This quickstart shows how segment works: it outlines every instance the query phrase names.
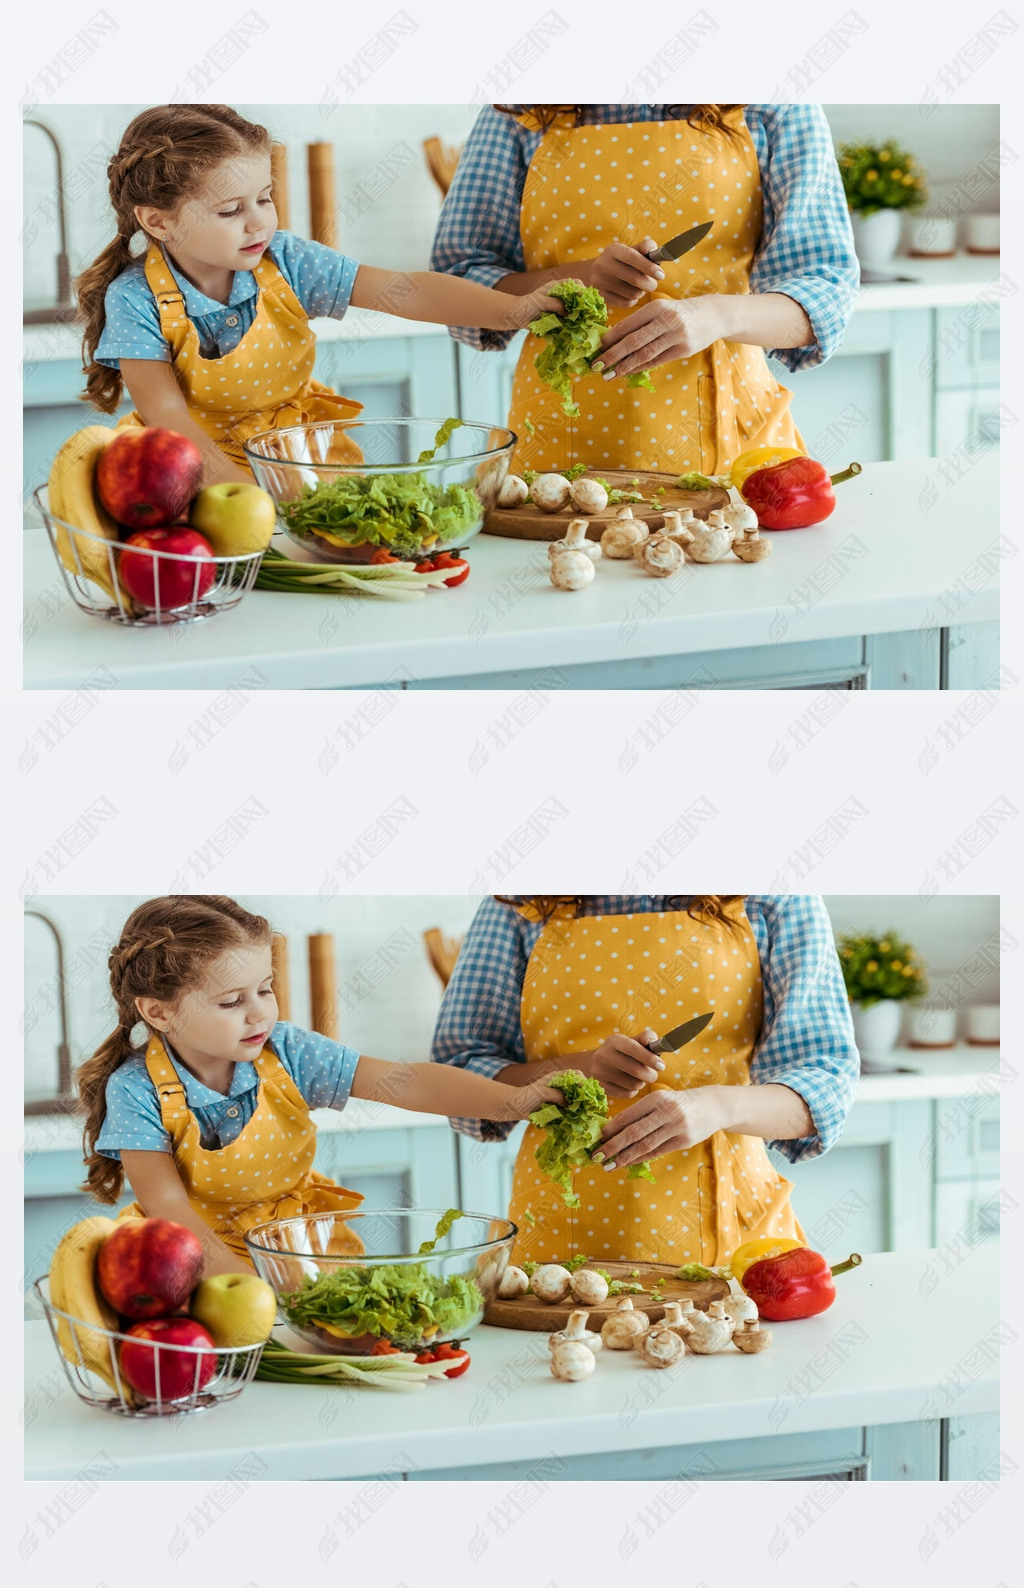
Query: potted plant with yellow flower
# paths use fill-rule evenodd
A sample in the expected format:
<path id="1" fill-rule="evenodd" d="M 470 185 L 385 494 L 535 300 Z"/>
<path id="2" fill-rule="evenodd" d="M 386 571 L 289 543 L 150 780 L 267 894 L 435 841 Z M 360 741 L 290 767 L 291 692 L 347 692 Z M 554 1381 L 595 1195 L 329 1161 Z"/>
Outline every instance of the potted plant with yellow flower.
<path id="1" fill-rule="evenodd" d="M 885 266 L 891 262 L 898 248 L 901 228 L 901 211 L 919 208 L 928 198 L 924 175 L 909 152 L 891 139 L 882 144 L 851 142 L 840 145 L 839 165 L 852 223 L 858 257 L 864 266 Z"/>
<path id="2" fill-rule="evenodd" d="M 875 1059 L 886 1057 L 895 1047 L 900 1031 L 903 1002 L 921 998 L 928 989 L 924 966 L 911 945 L 891 932 L 880 936 L 864 933 L 845 933 L 838 940 L 839 957 L 853 1017 L 855 1037 L 862 1058 Z"/>

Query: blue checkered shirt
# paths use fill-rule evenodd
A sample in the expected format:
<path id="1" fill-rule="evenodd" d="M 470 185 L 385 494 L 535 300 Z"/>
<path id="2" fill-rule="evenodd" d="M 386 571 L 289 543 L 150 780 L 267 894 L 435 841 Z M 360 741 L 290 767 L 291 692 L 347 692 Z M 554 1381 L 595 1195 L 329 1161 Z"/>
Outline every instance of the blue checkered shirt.
<path id="1" fill-rule="evenodd" d="M 820 895 L 746 896 L 745 909 L 757 945 L 763 981 L 764 1017 L 749 1069 L 752 1084 L 783 1083 L 805 1100 L 816 1128 L 814 1136 L 768 1143 L 793 1162 L 817 1156 L 835 1144 L 854 1099 L 860 1068 L 848 1002 L 830 920 Z M 431 1061 L 454 1064 L 492 1078 L 512 1062 L 526 1062 L 520 1019 L 521 995 L 527 962 L 543 927 L 525 919 L 512 907 L 489 897 L 479 908 L 467 932 L 441 1005 L 431 1053 Z M 620 915 L 665 911 L 678 908 L 667 896 L 590 896 L 583 902 L 586 915 Z M 451 1121 L 455 1129 L 480 1141 L 501 1141 L 514 1125 L 458 1118 Z"/>
<path id="2" fill-rule="evenodd" d="M 813 367 L 830 357 L 840 345 L 857 297 L 860 280 L 850 221 L 828 123 L 820 105 L 797 104 L 747 105 L 743 114 L 753 141 L 762 181 L 764 217 L 762 235 L 751 268 L 750 289 L 753 293 L 780 292 L 802 305 L 812 325 L 815 341 L 802 348 L 770 350 L 771 355 L 791 371 Z M 468 137 L 441 212 L 431 258 L 431 269 L 465 277 L 490 286 L 507 274 L 526 269 L 520 231 L 520 208 L 527 170 L 543 134 L 523 127 L 510 115 L 484 105 Z M 585 122 L 596 124 L 669 120 L 672 107 L 661 105 L 596 105 L 586 107 Z M 514 333 L 451 327 L 453 337 L 479 350 L 505 348 Z"/>

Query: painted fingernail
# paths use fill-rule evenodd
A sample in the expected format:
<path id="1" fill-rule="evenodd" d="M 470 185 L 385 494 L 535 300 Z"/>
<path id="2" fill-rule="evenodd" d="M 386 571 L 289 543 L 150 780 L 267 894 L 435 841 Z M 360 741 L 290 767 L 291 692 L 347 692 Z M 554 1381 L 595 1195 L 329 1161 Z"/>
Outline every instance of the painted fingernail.
<path id="1" fill-rule="evenodd" d="M 603 361 L 594 361 L 591 366 L 592 370 L 599 373 L 604 370 L 604 365 Z"/>
<path id="2" fill-rule="evenodd" d="M 655 1058 L 655 1065 L 656 1069 L 660 1070 L 664 1070 L 665 1064 L 663 1060 L 659 1058 Z"/>
<path id="3" fill-rule="evenodd" d="M 595 1152 L 592 1156 L 592 1161 L 596 1163 L 603 1163 L 605 1155 L 601 1152 Z"/>
<path id="4" fill-rule="evenodd" d="M 610 1160 L 603 1165 L 605 1171 L 609 1171 L 615 1169 L 616 1165 L 615 1160 Z"/>
<path id="5" fill-rule="evenodd" d="M 663 279 L 665 274 L 664 270 L 658 267 L 655 267 L 655 276 L 659 279 Z"/>
<path id="6" fill-rule="evenodd" d="M 614 369 L 612 369 L 607 371 L 603 374 L 602 378 L 607 381 L 613 379 L 616 373 Z"/>

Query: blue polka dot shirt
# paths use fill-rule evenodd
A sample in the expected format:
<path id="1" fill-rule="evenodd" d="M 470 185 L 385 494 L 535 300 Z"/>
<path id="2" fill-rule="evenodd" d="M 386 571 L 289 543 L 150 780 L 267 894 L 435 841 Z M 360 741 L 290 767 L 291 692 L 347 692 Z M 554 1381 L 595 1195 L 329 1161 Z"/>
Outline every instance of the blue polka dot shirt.
<path id="1" fill-rule="evenodd" d="M 106 1089 L 106 1117 L 96 1144 L 98 1153 L 119 1160 L 122 1151 L 172 1151 L 171 1138 L 163 1126 L 157 1092 L 149 1076 L 143 1050 L 132 1055 L 109 1078 Z M 310 1108 L 325 1107 L 343 1109 L 348 1101 L 359 1055 L 354 1049 L 286 1022 L 277 1022 L 266 1044 L 276 1053 Z M 227 1096 L 204 1086 L 168 1049 L 168 1056 L 184 1086 L 186 1101 L 198 1120 L 202 1147 L 210 1151 L 231 1144 L 254 1115 L 258 1097 L 258 1076 L 252 1061 L 237 1062 Z"/>
<path id="2" fill-rule="evenodd" d="M 109 286 L 105 297 L 105 324 L 96 352 L 97 362 L 118 369 L 121 359 L 172 361 L 169 345 L 161 332 L 157 302 L 146 280 L 144 256 L 121 273 Z M 350 302 L 358 261 L 316 242 L 278 230 L 267 250 L 294 292 L 309 318 L 343 318 Z M 182 292 L 187 316 L 197 327 L 201 356 L 211 360 L 233 351 L 253 323 L 257 310 L 258 286 L 252 270 L 236 271 L 227 304 L 211 299 L 185 279 L 164 250 L 168 268 Z"/>

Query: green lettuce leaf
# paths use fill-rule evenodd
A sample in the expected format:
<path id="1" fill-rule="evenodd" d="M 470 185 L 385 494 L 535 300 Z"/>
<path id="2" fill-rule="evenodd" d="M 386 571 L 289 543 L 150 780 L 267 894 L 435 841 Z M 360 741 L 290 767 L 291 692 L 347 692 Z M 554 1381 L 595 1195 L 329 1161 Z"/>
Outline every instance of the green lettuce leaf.
<path id="1" fill-rule="evenodd" d="M 580 1199 L 572 1189 L 572 1177 L 575 1170 L 591 1162 L 593 1150 L 597 1146 L 608 1111 L 607 1095 L 598 1081 L 572 1072 L 563 1072 L 550 1078 L 548 1084 L 564 1093 L 565 1105 L 547 1104 L 530 1115 L 530 1122 L 547 1132 L 546 1138 L 536 1150 L 535 1155 L 540 1169 L 561 1188 L 564 1206 L 578 1208 Z M 630 1167 L 627 1178 L 655 1179 L 648 1165 L 644 1163 Z"/>
<path id="2" fill-rule="evenodd" d="M 461 1210 L 449 1208 L 436 1225 L 434 1237 L 420 1244 L 417 1255 L 426 1255 L 433 1252 L 439 1240 L 449 1233 L 456 1222 L 466 1216 Z"/>

